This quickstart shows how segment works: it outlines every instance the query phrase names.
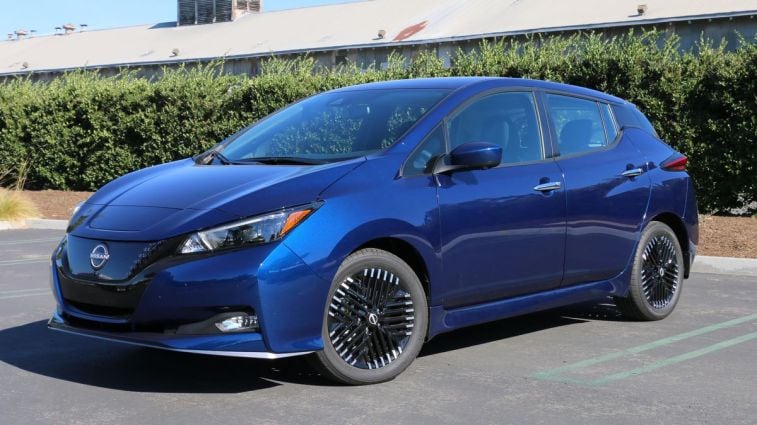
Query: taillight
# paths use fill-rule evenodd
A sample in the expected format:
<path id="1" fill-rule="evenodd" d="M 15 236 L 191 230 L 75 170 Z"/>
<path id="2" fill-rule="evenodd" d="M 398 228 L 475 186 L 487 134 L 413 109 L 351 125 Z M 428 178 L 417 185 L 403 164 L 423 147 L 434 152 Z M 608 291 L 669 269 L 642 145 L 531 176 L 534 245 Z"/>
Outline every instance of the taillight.
<path id="1" fill-rule="evenodd" d="M 686 167 L 688 162 L 688 158 L 684 155 L 677 154 L 665 160 L 660 166 L 663 169 L 667 171 L 686 171 Z"/>

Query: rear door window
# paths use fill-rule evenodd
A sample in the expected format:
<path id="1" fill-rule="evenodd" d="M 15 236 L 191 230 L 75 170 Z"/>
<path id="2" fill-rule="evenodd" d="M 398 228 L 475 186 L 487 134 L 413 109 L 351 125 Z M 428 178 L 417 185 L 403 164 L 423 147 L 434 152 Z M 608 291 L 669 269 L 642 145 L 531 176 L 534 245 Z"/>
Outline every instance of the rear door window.
<path id="1" fill-rule="evenodd" d="M 557 135 L 560 155 L 568 155 L 582 153 L 607 146 L 608 139 L 598 103 L 592 100 L 561 95 L 547 94 L 546 99 L 552 125 Z"/>

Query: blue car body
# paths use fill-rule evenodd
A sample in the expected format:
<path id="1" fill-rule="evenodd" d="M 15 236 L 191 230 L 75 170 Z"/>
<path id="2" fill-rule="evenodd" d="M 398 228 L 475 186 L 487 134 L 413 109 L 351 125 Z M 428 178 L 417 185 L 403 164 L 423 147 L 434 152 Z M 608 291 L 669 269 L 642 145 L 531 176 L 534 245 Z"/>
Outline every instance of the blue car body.
<path id="1" fill-rule="evenodd" d="M 322 165 L 201 165 L 187 159 L 139 170 L 107 184 L 82 205 L 71 220 L 67 235 L 53 255 L 52 283 L 58 306 L 49 327 L 79 334 L 166 349 L 213 354 L 271 358 L 323 350 L 321 331 L 329 287 L 343 259 L 362 247 L 377 247 L 398 255 L 416 271 L 426 291 L 429 309 L 428 338 L 457 328 L 605 296 L 625 296 L 628 291 L 632 259 L 643 228 L 654 219 L 673 228 L 685 253 L 686 275 L 695 255 L 698 234 L 696 201 L 692 183 L 686 171 L 668 171 L 660 165 L 678 153 L 658 139 L 635 107 L 621 99 L 583 88 L 531 80 L 491 78 L 441 78 L 363 84 L 360 89 L 443 89 L 450 92 L 388 149 L 365 156 Z M 525 91 L 536 99 L 544 153 L 540 160 L 456 173 L 403 175 L 403 167 L 420 143 L 440 124 L 466 104 L 489 93 Z M 317 203 L 319 208 L 280 241 L 205 254 L 175 256 L 175 242 L 196 231 L 286 208 Z M 555 129 L 549 123 L 545 97 L 554 93 L 595 101 L 612 108 L 619 132 L 612 145 L 585 153 L 561 156 Z M 253 311 L 258 316 L 260 331 L 228 334 L 192 331 L 192 327 L 220 313 L 234 310 Z M 110 260 L 97 274 L 92 271 L 89 255 L 100 243 L 108 245 Z M 538 192 L 535 185 L 559 183 L 558 190 Z M 621 173 L 638 168 L 644 173 L 629 178 Z"/>

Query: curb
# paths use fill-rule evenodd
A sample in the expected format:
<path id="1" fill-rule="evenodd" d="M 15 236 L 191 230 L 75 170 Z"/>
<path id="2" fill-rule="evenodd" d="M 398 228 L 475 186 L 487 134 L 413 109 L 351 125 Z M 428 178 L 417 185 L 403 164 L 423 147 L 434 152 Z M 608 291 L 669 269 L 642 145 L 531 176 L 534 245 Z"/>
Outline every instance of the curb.
<path id="1" fill-rule="evenodd" d="M 757 259 L 751 259 L 723 257 L 697 256 L 694 261 L 691 273 L 702 273 L 739 276 L 757 277 Z"/>
<path id="2" fill-rule="evenodd" d="M 27 225 L 25 220 L 21 220 L 19 221 L 0 221 L 0 231 L 4 230 L 8 230 L 21 229 L 27 228 Z"/>
<path id="3" fill-rule="evenodd" d="M 66 230 L 68 224 L 67 220 L 37 219 L 26 219 L 28 220 L 12 221 L 0 221 L 0 231 L 5 230 L 33 229 L 56 230 Z"/>
<path id="4" fill-rule="evenodd" d="M 60 230 L 66 230 L 68 226 L 68 220 L 41 219 L 30 219 L 26 221 L 27 228 L 32 229 Z"/>

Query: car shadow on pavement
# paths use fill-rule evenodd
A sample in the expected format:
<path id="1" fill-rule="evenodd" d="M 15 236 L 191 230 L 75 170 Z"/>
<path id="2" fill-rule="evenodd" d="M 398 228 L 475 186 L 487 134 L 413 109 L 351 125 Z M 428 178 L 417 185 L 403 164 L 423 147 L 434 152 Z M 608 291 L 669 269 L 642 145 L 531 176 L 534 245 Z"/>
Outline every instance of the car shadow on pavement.
<path id="1" fill-rule="evenodd" d="M 239 393 L 275 387 L 285 381 L 306 385 L 328 386 L 332 384 L 311 370 L 302 358 L 266 360 L 198 355 L 131 346 L 47 330 L 46 321 L 38 321 L 17 327 L 0 330 L 0 361 L 29 372 L 57 379 L 88 385 L 125 391 L 164 393 Z"/>
<path id="2" fill-rule="evenodd" d="M 31 373 L 81 384 L 125 391 L 163 393 L 240 393 L 270 388 L 287 383 L 317 386 L 330 386 L 337 385 L 322 377 L 311 368 L 305 358 L 299 357 L 275 360 L 266 360 L 198 355 L 131 346 L 47 330 L 46 321 L 38 321 L 0 331 L 0 361 Z M 437 336 L 422 349 L 421 356 L 429 356 L 448 351 L 461 349 L 556 327 L 579 324 L 592 320 L 623 320 L 612 304 L 594 302 L 480 325 Z"/>
<path id="3" fill-rule="evenodd" d="M 437 336 L 427 343 L 421 351 L 420 356 L 427 356 L 449 351 L 461 349 L 552 328 L 583 323 L 591 321 L 625 321 L 625 319 L 610 299 L 597 300 L 512 318 L 492 322 L 457 330 Z"/>

